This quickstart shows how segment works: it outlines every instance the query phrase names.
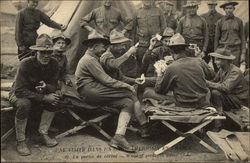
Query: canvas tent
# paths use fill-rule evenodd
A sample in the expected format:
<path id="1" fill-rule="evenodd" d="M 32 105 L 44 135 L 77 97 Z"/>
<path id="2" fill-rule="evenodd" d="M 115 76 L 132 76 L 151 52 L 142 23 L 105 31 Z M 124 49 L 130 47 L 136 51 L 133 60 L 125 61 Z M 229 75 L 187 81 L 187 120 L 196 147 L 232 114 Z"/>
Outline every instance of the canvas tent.
<path id="1" fill-rule="evenodd" d="M 67 25 L 67 29 L 63 33 L 72 40 L 72 42 L 66 54 L 68 61 L 67 69 L 70 74 L 73 74 L 76 68 L 78 62 L 81 57 L 86 49 L 86 47 L 82 45 L 82 41 L 86 39 L 88 34 L 87 30 L 81 28 L 79 24 L 79 20 L 84 16 L 86 15 L 95 8 L 99 7 L 104 4 L 102 3 L 105 1 L 62 1 L 62 2 L 56 11 L 52 16 L 51 18 L 57 22 Z M 122 13 L 131 18 L 133 15 L 135 10 L 134 7 L 133 3 L 129 1 L 115 1 L 114 6 L 115 6 L 120 9 Z M 42 25 L 38 31 L 39 34 L 43 33 L 47 33 L 51 35 L 59 31 L 54 29 L 46 27 L 45 25 Z"/>
<path id="2" fill-rule="evenodd" d="M 0 1 L 0 14 L 1 26 L 9 26 L 13 25 L 15 21 L 14 22 L 17 12 L 18 12 L 16 8 L 14 7 L 10 1 Z"/>

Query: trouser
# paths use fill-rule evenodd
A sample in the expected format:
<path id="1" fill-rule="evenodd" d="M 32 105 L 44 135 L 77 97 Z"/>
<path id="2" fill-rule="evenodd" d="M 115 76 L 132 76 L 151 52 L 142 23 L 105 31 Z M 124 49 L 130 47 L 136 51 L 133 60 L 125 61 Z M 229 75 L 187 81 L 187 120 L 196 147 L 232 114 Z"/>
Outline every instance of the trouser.
<path id="1" fill-rule="evenodd" d="M 215 63 L 215 58 L 210 56 L 209 53 L 215 52 L 214 51 L 214 40 L 215 39 L 211 38 L 210 37 L 207 49 L 207 51 L 204 58 L 202 59 L 207 63 L 209 63 L 210 59 L 212 59 L 212 64 L 215 72 L 219 72 L 217 71 L 219 70 L 216 64 Z"/>
<path id="2" fill-rule="evenodd" d="M 234 95 L 230 94 L 226 94 L 220 91 L 214 89 L 212 90 L 211 91 L 211 101 L 212 105 L 218 109 L 218 111 L 222 112 L 223 111 L 228 111 L 234 109 L 240 109 L 242 104 L 245 105 L 247 105 L 247 100 L 241 100 L 237 97 Z"/>

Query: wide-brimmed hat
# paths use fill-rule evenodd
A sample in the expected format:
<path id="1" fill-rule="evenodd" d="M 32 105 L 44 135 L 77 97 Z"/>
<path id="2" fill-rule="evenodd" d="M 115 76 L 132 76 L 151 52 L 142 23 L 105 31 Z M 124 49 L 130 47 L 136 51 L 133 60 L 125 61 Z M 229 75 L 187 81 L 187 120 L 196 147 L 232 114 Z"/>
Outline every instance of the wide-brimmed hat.
<path id="1" fill-rule="evenodd" d="M 118 31 L 114 29 L 114 31 L 113 29 L 110 33 L 110 43 L 113 44 L 123 43 L 128 41 L 132 41 L 126 37 L 125 37 L 123 33 L 119 32 Z"/>
<path id="2" fill-rule="evenodd" d="M 211 0 L 206 3 L 209 5 L 217 5 L 217 4 L 216 0 Z"/>
<path id="3" fill-rule="evenodd" d="M 169 1 L 165 1 L 164 0 L 165 4 L 172 6 L 173 6 L 175 5 L 171 2 Z"/>
<path id="4" fill-rule="evenodd" d="M 187 3 L 182 7 L 186 8 L 189 7 L 198 6 L 200 3 L 196 1 L 187 1 Z"/>
<path id="5" fill-rule="evenodd" d="M 187 45 L 183 36 L 180 34 L 178 33 L 174 35 L 170 38 L 169 42 L 169 46 L 189 46 L 188 43 Z"/>
<path id="6" fill-rule="evenodd" d="M 30 48 L 31 50 L 46 51 L 52 51 L 54 50 L 53 46 L 53 42 L 50 36 L 46 34 L 41 34 L 41 35 L 37 37 L 36 41 L 36 45 L 31 46 Z"/>
<path id="7" fill-rule="evenodd" d="M 110 44 L 110 42 L 108 38 L 104 37 L 105 36 L 99 33 L 95 30 L 94 30 L 90 32 L 88 36 L 88 39 L 83 41 L 82 43 L 88 45 L 89 45 L 89 43 L 97 42 L 98 40 L 98 42 L 101 41 L 105 44 Z"/>
<path id="8" fill-rule="evenodd" d="M 226 2 L 221 5 L 220 4 L 220 8 L 225 8 L 226 6 L 231 5 L 235 6 L 239 4 L 240 3 L 232 1 L 228 1 Z"/>
<path id="9" fill-rule="evenodd" d="M 172 37 L 175 33 L 175 32 L 172 28 L 168 27 L 166 27 L 163 33 L 162 37 Z"/>
<path id="10" fill-rule="evenodd" d="M 63 39 L 68 46 L 71 42 L 71 39 L 66 37 L 63 33 L 58 33 L 54 35 L 53 34 L 52 39 L 54 44 L 58 39 Z"/>
<path id="11" fill-rule="evenodd" d="M 209 53 L 209 55 L 214 57 L 228 60 L 234 60 L 236 57 L 231 54 L 231 51 L 225 48 L 219 48 L 217 49 L 216 50 L 216 51 L 212 53 Z"/>

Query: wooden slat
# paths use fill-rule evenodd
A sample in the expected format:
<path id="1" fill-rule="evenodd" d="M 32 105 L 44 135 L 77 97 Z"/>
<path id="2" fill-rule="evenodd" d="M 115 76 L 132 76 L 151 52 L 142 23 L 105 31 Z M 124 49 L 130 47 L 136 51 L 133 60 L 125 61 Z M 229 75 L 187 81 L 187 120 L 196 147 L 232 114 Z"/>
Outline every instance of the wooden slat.
<path id="1" fill-rule="evenodd" d="M 13 82 L 8 82 L 4 83 L 1 83 L 1 90 L 9 91 L 11 89 Z"/>
<path id="2" fill-rule="evenodd" d="M 9 97 L 9 92 L 7 91 L 1 91 L 1 99 L 7 99 L 8 101 Z"/>
<path id="3" fill-rule="evenodd" d="M 2 137 L 1 135 L 1 142 L 5 141 L 13 132 L 14 134 L 15 128 L 14 127 L 12 128 L 6 132 Z"/>

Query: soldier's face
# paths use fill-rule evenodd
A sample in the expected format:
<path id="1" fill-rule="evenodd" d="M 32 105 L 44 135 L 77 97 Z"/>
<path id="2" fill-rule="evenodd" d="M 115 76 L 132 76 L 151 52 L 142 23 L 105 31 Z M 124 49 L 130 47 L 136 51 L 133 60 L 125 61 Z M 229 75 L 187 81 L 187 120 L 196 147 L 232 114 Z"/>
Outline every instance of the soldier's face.
<path id="1" fill-rule="evenodd" d="M 53 51 L 37 51 L 37 58 L 38 62 L 42 65 L 46 65 L 49 64 L 51 57 L 51 55 Z"/>
<path id="2" fill-rule="evenodd" d="M 107 49 L 107 45 L 106 47 L 103 43 L 99 43 L 94 45 L 94 50 L 97 56 L 100 57 L 101 57 L 101 56 Z"/>
<path id="3" fill-rule="evenodd" d="M 232 5 L 227 5 L 224 9 L 224 10 L 227 16 L 228 15 L 233 15 L 233 13 L 235 9 L 236 8 Z"/>
<path id="4" fill-rule="evenodd" d="M 151 1 L 142 1 L 142 4 L 146 7 L 151 7 L 151 6 L 153 2 Z"/>
<path id="5" fill-rule="evenodd" d="M 38 1 L 34 1 L 30 0 L 32 1 L 28 1 L 28 7 L 34 9 L 38 6 Z"/>
<path id="6" fill-rule="evenodd" d="M 122 55 L 126 52 L 127 48 L 127 43 L 126 42 L 124 43 L 114 44 L 112 47 L 115 52 L 118 53 L 120 54 L 118 55 Z"/>
<path id="7" fill-rule="evenodd" d="M 209 11 L 215 11 L 216 5 L 214 4 L 210 4 L 208 5 Z"/>
<path id="8" fill-rule="evenodd" d="M 165 37 L 162 39 L 162 43 L 164 46 L 168 46 L 169 44 L 170 38 L 172 37 Z"/>
<path id="9" fill-rule="evenodd" d="M 218 68 L 222 68 L 226 67 L 229 63 L 229 61 L 224 59 L 218 58 L 215 57 L 215 62 Z"/>
<path id="10" fill-rule="evenodd" d="M 197 14 L 198 6 L 189 6 L 191 7 L 187 7 L 187 13 L 190 15 L 196 15 Z"/>
<path id="11" fill-rule="evenodd" d="M 173 6 L 169 5 L 170 4 L 165 4 L 165 10 L 170 11 L 173 9 Z"/>
<path id="12" fill-rule="evenodd" d="M 58 39 L 54 44 L 54 48 L 58 51 L 65 51 L 66 49 L 66 45 L 67 47 L 65 40 L 63 39 Z"/>
<path id="13" fill-rule="evenodd" d="M 110 0 L 106 0 L 104 3 L 104 6 L 109 7 L 113 4 L 112 3 Z"/>

